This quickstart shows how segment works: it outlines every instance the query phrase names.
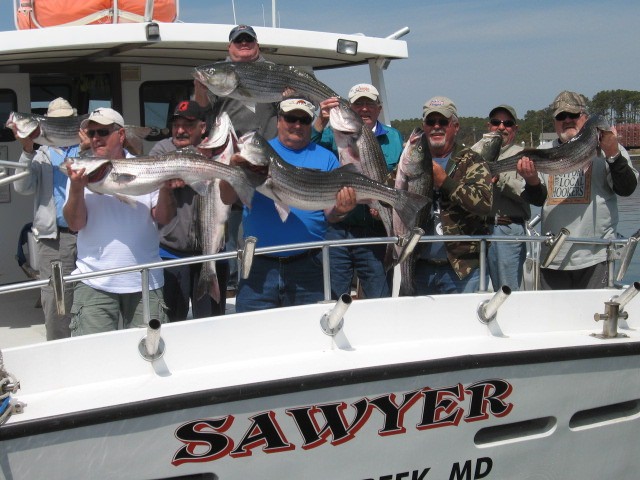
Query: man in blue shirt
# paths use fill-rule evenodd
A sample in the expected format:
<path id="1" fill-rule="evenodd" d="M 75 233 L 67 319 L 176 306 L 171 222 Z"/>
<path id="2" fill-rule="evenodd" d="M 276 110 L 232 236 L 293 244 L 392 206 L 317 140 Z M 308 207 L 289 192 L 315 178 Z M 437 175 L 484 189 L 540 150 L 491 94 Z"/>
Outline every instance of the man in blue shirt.
<path id="1" fill-rule="evenodd" d="M 244 312 L 286 306 L 308 304 L 324 300 L 321 253 L 319 249 L 282 252 L 254 257 L 250 277 L 240 280 L 236 300 L 236 312 Z M 257 247 L 263 247 L 324 240 L 328 222 L 336 222 L 356 206 L 355 193 L 352 188 L 344 188 L 336 194 L 336 205 L 326 210 L 307 211 L 292 207 L 286 221 L 282 222 L 276 209 L 274 201 L 258 192 L 254 196 L 251 208 L 244 207 L 243 218 L 243 237 L 255 236 L 258 240 Z M 316 107 L 303 95 L 293 95 L 280 102 L 277 121 L 277 136 L 268 142 L 286 162 L 295 166 L 326 171 L 332 170 L 340 166 L 336 156 L 330 151 L 311 142 L 311 125 Z M 226 182 L 221 182 L 221 197 L 226 204 L 233 203 L 237 198 L 232 188 Z M 239 158 L 234 156 L 232 163 Z"/>
<path id="2" fill-rule="evenodd" d="M 333 298 L 337 298 L 342 294 L 350 291 L 354 271 L 357 275 L 366 298 L 389 297 L 391 293 L 392 271 L 385 272 L 384 262 L 386 245 L 361 245 L 352 247 L 337 247 L 331 249 L 331 285 Z M 388 170 L 392 171 L 398 163 L 403 146 L 403 138 L 399 131 L 377 120 L 383 108 L 379 98 L 379 91 L 371 84 L 357 84 L 350 89 L 348 97 L 352 108 L 361 118 L 366 128 L 372 129 L 384 155 Z M 341 240 L 353 238 L 386 237 L 387 233 L 381 221 L 372 214 L 369 207 L 361 204 L 342 220 L 328 227 L 326 239 Z M 321 113 L 315 121 L 311 139 L 337 154 L 337 148 L 332 129 L 328 127 L 329 111 L 338 104 L 337 98 L 331 98 L 320 103 Z"/>
<path id="3" fill-rule="evenodd" d="M 17 193 L 26 195 L 34 194 L 34 215 L 32 231 L 37 241 L 36 248 L 37 263 L 40 279 L 48 279 L 51 275 L 51 260 L 62 260 L 63 275 L 68 275 L 75 269 L 76 251 L 76 233 L 69 229 L 62 213 L 65 197 L 67 178 L 58 168 L 66 158 L 79 156 L 79 146 L 61 147 L 42 146 L 35 151 L 33 139 L 40 135 L 37 128 L 32 134 L 25 138 L 15 137 L 22 144 L 23 150 L 19 162 L 29 166 L 30 175 L 14 182 L 14 188 Z M 73 300 L 73 288 L 65 288 L 65 297 L 66 315 L 58 315 L 52 287 L 47 285 L 41 288 L 41 300 L 45 321 L 46 339 L 51 340 L 70 337 L 70 311 Z M 77 115 L 76 109 L 71 107 L 68 101 L 62 98 L 56 98 L 49 103 L 46 117 L 64 117 Z M 88 140 L 82 131 L 81 136 L 88 149 Z"/>

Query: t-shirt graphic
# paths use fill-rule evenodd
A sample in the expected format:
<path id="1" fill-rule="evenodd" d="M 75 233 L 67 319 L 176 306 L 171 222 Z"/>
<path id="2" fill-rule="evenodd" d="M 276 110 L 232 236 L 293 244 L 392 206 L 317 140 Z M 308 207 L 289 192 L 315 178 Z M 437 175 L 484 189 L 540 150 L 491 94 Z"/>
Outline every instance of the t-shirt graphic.
<path id="1" fill-rule="evenodd" d="M 579 170 L 559 175 L 550 176 L 549 179 L 547 204 L 551 205 L 568 204 L 589 204 L 591 199 L 591 192 L 592 172 L 591 163 L 583 170 Z"/>

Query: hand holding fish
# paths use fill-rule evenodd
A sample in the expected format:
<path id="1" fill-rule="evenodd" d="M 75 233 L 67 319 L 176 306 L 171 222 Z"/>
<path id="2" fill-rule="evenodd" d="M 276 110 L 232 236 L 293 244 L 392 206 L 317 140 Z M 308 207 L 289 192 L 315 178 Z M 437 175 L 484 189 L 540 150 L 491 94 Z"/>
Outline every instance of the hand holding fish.
<path id="1" fill-rule="evenodd" d="M 18 128 L 14 123 L 11 127 L 15 138 L 17 140 L 21 143 L 24 152 L 28 153 L 32 153 L 34 150 L 34 139 L 40 135 L 40 128 L 38 127 L 31 133 L 27 136 L 23 138 L 18 133 Z"/>
<path id="2" fill-rule="evenodd" d="M 619 152 L 617 132 L 614 126 L 613 126 L 610 131 L 600 130 L 599 144 L 602 151 L 605 156 L 610 158 L 616 156 Z"/>
<path id="3" fill-rule="evenodd" d="M 337 97 L 331 97 L 327 99 L 320 102 L 320 112 L 317 117 L 314 123 L 314 128 L 318 131 L 322 132 L 329 122 L 330 115 L 330 111 L 335 107 L 339 106 L 339 101 Z"/>
<path id="4" fill-rule="evenodd" d="M 535 186 L 539 184 L 540 180 L 536 169 L 535 164 L 529 157 L 522 157 L 517 164 L 517 172 L 525 181 L 529 185 Z"/>
<path id="5" fill-rule="evenodd" d="M 332 208 L 325 211 L 325 216 L 330 223 L 334 223 L 343 219 L 350 211 L 354 209 L 357 204 L 356 193 L 354 187 L 343 187 L 338 192 L 336 196 L 336 203 Z"/>
<path id="6" fill-rule="evenodd" d="M 447 178 L 447 175 L 443 167 L 436 162 L 432 160 L 433 168 L 433 180 L 435 189 L 439 189 Z"/>

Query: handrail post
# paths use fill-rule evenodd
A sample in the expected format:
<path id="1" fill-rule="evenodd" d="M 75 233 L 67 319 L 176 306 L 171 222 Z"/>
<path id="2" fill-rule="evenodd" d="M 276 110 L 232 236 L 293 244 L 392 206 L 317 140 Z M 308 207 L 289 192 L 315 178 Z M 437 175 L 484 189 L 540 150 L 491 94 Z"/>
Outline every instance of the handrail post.
<path id="1" fill-rule="evenodd" d="M 148 326 L 150 319 L 149 291 L 149 270 L 145 268 L 141 270 L 141 280 L 142 288 L 141 292 L 142 296 L 143 318 L 144 324 Z"/>
<path id="2" fill-rule="evenodd" d="M 322 259 L 323 279 L 324 301 L 331 301 L 331 288 L 330 265 L 330 248 L 327 244 L 322 247 Z"/>
<path id="3" fill-rule="evenodd" d="M 487 292 L 486 269 L 486 260 L 487 256 L 486 252 L 487 246 L 487 239 L 481 239 L 480 242 L 479 259 L 480 263 L 479 267 L 480 271 L 479 288 L 479 292 Z"/>

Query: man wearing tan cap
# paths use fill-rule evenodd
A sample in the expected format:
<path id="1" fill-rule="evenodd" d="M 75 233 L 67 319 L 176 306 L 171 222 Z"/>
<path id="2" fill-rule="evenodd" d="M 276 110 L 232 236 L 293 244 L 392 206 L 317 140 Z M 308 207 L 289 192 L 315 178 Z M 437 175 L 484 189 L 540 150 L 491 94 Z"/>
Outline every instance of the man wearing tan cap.
<path id="1" fill-rule="evenodd" d="M 456 142 L 459 125 L 456 106 L 450 98 L 437 96 L 428 100 L 423 107 L 423 128 L 430 155 L 426 155 L 426 161 L 431 161 L 433 166 L 434 198 L 432 214 L 423 227 L 427 235 L 488 235 L 490 230 L 486 218 L 490 213 L 492 202 L 491 175 L 487 164 L 473 150 L 461 148 Z M 467 293 L 477 291 L 480 285 L 479 256 L 479 242 L 436 242 L 421 244 L 415 275 L 416 292 L 420 295 L 443 293 Z"/>
<path id="2" fill-rule="evenodd" d="M 84 168 L 76 172 L 68 165 L 67 200 L 62 211 L 70 228 L 78 232 L 76 269 L 73 273 L 86 273 L 160 261 L 158 224 L 167 224 L 176 213 L 169 185 L 170 181 L 158 191 L 148 194 L 128 197 L 135 205 L 127 204 L 116 196 L 96 194 L 88 189 L 88 177 L 84 175 Z M 71 326 L 71 335 L 75 336 L 116 330 L 122 315 L 124 328 L 145 326 L 143 313 L 141 276 L 138 271 L 110 276 L 85 279 L 75 284 Z M 91 148 L 93 156 L 113 159 L 118 159 L 133 156 L 124 149 L 125 138 L 124 119 L 118 112 L 110 108 L 101 107 L 95 110 L 80 124 L 91 142 Z M 161 268 L 149 271 L 149 310 L 152 318 L 165 322 L 166 316 L 162 293 L 163 275 Z"/>
<path id="3" fill-rule="evenodd" d="M 630 196 L 637 186 L 638 173 L 633 167 L 627 151 L 618 143 L 616 130 L 612 127 L 612 131 L 601 131 L 598 150 L 586 168 L 560 175 L 539 174 L 544 184 L 543 195 L 546 199 L 542 209 L 541 232 L 558 234 L 561 228 L 569 229 L 570 237 L 606 239 L 615 238 L 618 220 L 617 196 Z M 547 268 L 542 268 L 540 272 L 541 289 L 578 289 L 605 288 L 609 282 L 606 245 L 594 245 L 565 242 L 558 254 Z M 550 147 L 556 147 L 573 139 L 588 120 L 586 96 L 575 92 L 563 91 L 552 102 L 555 130 L 558 137 Z M 528 182 L 538 176 L 534 164 L 526 156 L 518 163 L 518 171 Z M 541 254 L 544 259 L 549 248 L 546 244 L 542 244 Z"/>
<path id="4" fill-rule="evenodd" d="M 384 265 L 386 245 L 364 245 L 349 247 L 335 247 L 330 249 L 332 298 L 337 299 L 342 293 L 350 293 L 353 275 L 357 275 L 364 297 L 369 298 L 391 297 L 392 277 L 393 269 L 386 273 Z M 380 101 L 378 90 L 373 85 L 363 83 L 352 86 L 348 93 L 351 107 L 361 118 L 365 126 L 373 131 L 383 153 L 388 171 L 392 171 L 397 164 L 402 150 L 403 138 L 400 132 L 391 126 L 382 124 L 378 119 L 383 107 Z M 330 225 L 327 231 L 326 239 L 340 241 L 353 238 L 386 237 L 387 233 L 382 222 L 372 214 L 368 205 L 360 204 L 341 221 Z M 315 120 L 311 140 L 331 150 L 337 155 L 338 150 L 332 130 L 328 123 L 330 110 L 338 105 L 338 98 L 330 98 L 320 103 L 321 112 Z"/>
<path id="5" fill-rule="evenodd" d="M 34 216 L 31 230 L 36 240 L 37 265 L 40 279 L 48 279 L 51 275 L 51 260 L 61 260 L 63 275 L 68 275 L 75 268 L 76 252 L 76 233 L 70 230 L 63 216 L 62 209 L 66 198 L 65 193 L 67 178 L 57 167 L 68 157 L 77 157 L 81 146 L 59 147 L 42 146 L 34 151 L 34 140 L 39 134 L 39 128 L 31 134 L 25 138 L 21 138 L 14 132 L 16 139 L 22 144 L 23 150 L 19 162 L 29 165 L 29 175 L 15 182 L 13 187 L 18 194 L 34 194 Z M 65 289 L 65 305 L 67 314 L 61 316 L 57 312 L 52 286 L 41 286 L 41 300 L 45 321 L 46 339 L 51 340 L 69 337 L 70 311 L 73 299 L 73 288 Z M 50 102 L 45 117 L 68 117 L 77 115 L 76 109 L 71 106 L 68 101 L 62 98 L 56 98 Z M 88 148 L 88 140 L 84 147 Z"/>
<path id="6" fill-rule="evenodd" d="M 240 279 L 236 301 L 236 312 L 254 311 L 287 306 L 315 303 L 324 300 L 321 249 L 307 249 L 255 256 L 248 279 Z M 354 189 L 345 187 L 337 193 L 335 206 L 325 210 L 303 210 L 291 206 L 286 222 L 282 222 L 274 201 L 258 192 L 254 195 L 251 208 L 244 207 L 243 218 L 243 233 L 245 238 L 250 236 L 258 238 L 256 247 L 266 247 L 324 240 L 328 222 L 337 222 L 357 205 Z M 312 124 L 316 106 L 304 95 L 293 94 L 279 103 L 278 126 L 278 135 L 268 142 L 285 162 L 295 166 L 324 171 L 329 171 L 339 167 L 339 163 L 334 153 L 310 141 Z M 238 200 L 235 191 L 225 182 L 221 182 L 221 199 L 228 205 Z M 242 157 L 234 156 L 231 163 L 237 162 Z"/>

